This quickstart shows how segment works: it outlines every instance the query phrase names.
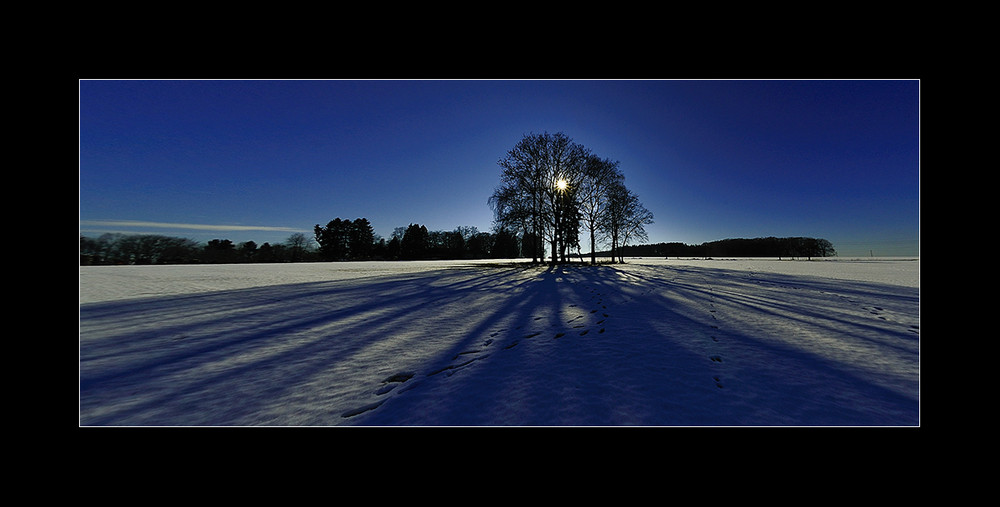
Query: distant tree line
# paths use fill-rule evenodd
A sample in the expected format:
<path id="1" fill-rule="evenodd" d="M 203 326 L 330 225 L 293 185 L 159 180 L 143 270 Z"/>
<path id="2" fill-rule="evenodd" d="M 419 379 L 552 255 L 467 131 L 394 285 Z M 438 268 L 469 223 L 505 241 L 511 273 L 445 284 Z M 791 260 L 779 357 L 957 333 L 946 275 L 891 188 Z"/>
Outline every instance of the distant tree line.
<path id="1" fill-rule="evenodd" d="M 804 237 L 764 237 L 749 239 L 737 238 L 708 242 L 697 245 L 689 245 L 677 242 L 638 245 L 625 247 L 623 251 L 626 256 L 659 257 L 753 257 L 806 258 L 835 256 L 836 252 L 831 242 L 824 239 Z"/>
<path id="2" fill-rule="evenodd" d="M 627 188 L 618 162 L 599 157 L 586 148 L 574 142 L 563 133 L 526 135 L 498 163 L 501 168 L 500 184 L 488 200 L 494 214 L 495 229 L 510 230 L 521 237 L 524 256 L 537 262 L 544 260 L 546 242 L 550 248 L 550 258 L 553 263 L 567 261 L 572 249 L 580 253 L 582 232 L 588 233 L 592 263 L 596 263 L 596 247 L 599 240 L 609 243 L 612 257 L 621 260 L 622 249 L 632 240 L 643 240 L 647 238 L 644 226 L 652 223 L 654 217 L 639 201 L 637 195 Z"/>
<path id="3" fill-rule="evenodd" d="M 461 226 L 452 231 L 428 231 L 426 227 L 418 224 L 395 228 L 388 242 L 371 231 L 369 222 L 363 218 L 352 221 L 336 219 L 323 228 L 317 225 L 316 241 L 320 246 L 316 249 L 305 234 L 295 233 L 282 243 L 257 245 L 253 240 L 237 244 L 227 239 L 215 239 L 203 244 L 184 238 L 155 235 L 104 234 L 95 239 L 81 236 L 80 251 L 80 265 L 263 263 L 365 260 L 416 260 L 503 259 L 528 257 L 533 245 L 531 237 L 524 238 L 504 229 L 493 232 L 481 232 L 475 227 Z M 801 237 L 727 239 L 692 245 L 677 242 L 621 246 L 614 255 L 634 257 L 753 257 L 804 258 L 836 256 L 833 244 L 824 239 Z M 593 253 L 601 257 L 611 256 L 610 250 Z"/>
<path id="4" fill-rule="evenodd" d="M 266 242 L 260 245 L 252 241 L 235 244 L 229 239 L 215 239 L 203 244 L 184 238 L 146 234 L 117 234 L 107 233 L 96 238 L 80 237 L 80 265 L 157 264 L 197 264 L 290 262 L 313 261 L 318 259 L 306 235 L 301 233 L 292 234 L 284 243 L 271 244 Z"/>
<path id="5" fill-rule="evenodd" d="M 474 226 L 460 226 L 452 231 L 429 231 L 425 226 L 417 224 L 396 228 L 388 241 L 376 234 L 367 219 L 344 220 L 337 217 L 325 226 L 315 225 L 313 239 L 302 233 L 295 233 L 282 243 L 264 243 L 260 245 L 252 241 L 235 243 L 227 239 L 214 239 L 203 244 L 184 238 L 156 235 L 104 234 L 97 238 L 80 237 L 80 265 L 208 264 L 263 263 L 374 260 L 490 259 L 516 258 L 521 256 L 521 239 L 509 231 L 481 232 Z"/>
<path id="6" fill-rule="evenodd" d="M 388 241 L 376 235 L 367 219 L 359 218 L 352 221 L 336 218 L 324 226 L 317 224 L 314 229 L 320 259 L 328 261 L 379 260 L 430 260 L 513 258 L 521 256 L 521 240 L 507 230 L 501 229 L 494 232 L 480 232 L 475 226 L 460 226 L 452 231 L 430 231 L 423 225 L 411 223 L 408 227 L 396 227 Z"/>

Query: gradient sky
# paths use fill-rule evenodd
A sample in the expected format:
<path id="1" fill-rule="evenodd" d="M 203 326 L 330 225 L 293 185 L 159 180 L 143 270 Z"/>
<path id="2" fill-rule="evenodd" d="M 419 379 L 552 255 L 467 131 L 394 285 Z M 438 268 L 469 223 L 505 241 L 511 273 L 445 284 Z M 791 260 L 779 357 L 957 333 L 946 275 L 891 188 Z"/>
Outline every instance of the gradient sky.
<path id="1" fill-rule="evenodd" d="M 462 224 L 490 232 L 493 218 L 487 201 L 500 179 L 498 161 L 527 134 L 561 132 L 601 157 L 619 161 L 628 186 L 654 215 L 647 243 L 676 242 L 694 244 L 726 238 L 805 236 L 829 239 L 841 256 L 917 255 L 919 234 L 920 84 L 918 80 L 545 80 L 80 80 L 80 234 L 94 238 L 106 232 L 163 234 L 203 241 L 218 239 L 279 243 L 297 231 L 312 236 L 313 226 L 338 218 L 368 218 L 378 234 L 388 239 L 394 228 L 418 223 L 432 230 L 453 230 Z"/>

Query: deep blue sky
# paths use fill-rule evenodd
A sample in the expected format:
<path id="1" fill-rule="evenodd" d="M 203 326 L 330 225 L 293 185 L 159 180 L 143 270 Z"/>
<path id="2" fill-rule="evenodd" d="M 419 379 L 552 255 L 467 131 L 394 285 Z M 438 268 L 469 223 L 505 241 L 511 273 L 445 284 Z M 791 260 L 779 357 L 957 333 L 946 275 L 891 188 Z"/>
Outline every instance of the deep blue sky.
<path id="1" fill-rule="evenodd" d="M 619 161 L 627 184 L 654 215 L 655 223 L 647 228 L 650 243 L 679 241 L 690 244 L 735 237 L 808 236 L 829 239 L 840 255 L 917 255 L 919 231 L 919 80 L 706 80 L 686 81 L 668 80 L 287 80 L 81 80 L 80 88 L 80 234 L 94 238 L 104 232 L 154 233 L 206 241 L 213 238 L 276 243 L 336 218 L 367 218 L 387 240 L 394 228 L 418 222 L 431 230 L 451 230 L 463 224 L 490 231 L 493 217 L 486 201 L 499 181 L 498 162 L 525 134 L 562 132 L 600 156 Z"/>

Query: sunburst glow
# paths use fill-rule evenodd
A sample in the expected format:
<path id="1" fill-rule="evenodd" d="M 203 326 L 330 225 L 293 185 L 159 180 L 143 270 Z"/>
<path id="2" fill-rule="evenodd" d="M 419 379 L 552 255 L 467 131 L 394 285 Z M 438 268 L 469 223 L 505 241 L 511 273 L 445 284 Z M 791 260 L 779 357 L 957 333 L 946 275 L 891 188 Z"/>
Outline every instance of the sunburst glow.
<path id="1" fill-rule="evenodd" d="M 567 180 L 563 179 L 559 179 L 556 183 L 556 188 L 561 191 L 566 190 L 568 186 Z"/>

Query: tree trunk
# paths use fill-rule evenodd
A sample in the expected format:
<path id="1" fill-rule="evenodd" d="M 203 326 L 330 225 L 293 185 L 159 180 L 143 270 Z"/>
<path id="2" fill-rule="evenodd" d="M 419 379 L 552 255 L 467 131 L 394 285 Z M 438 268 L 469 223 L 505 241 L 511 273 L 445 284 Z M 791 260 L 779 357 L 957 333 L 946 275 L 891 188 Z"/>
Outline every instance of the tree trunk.
<path id="1" fill-rule="evenodd" d="M 591 264 L 594 265 L 596 264 L 595 237 L 595 234 L 593 228 L 591 228 L 590 233 L 591 255 Z"/>

